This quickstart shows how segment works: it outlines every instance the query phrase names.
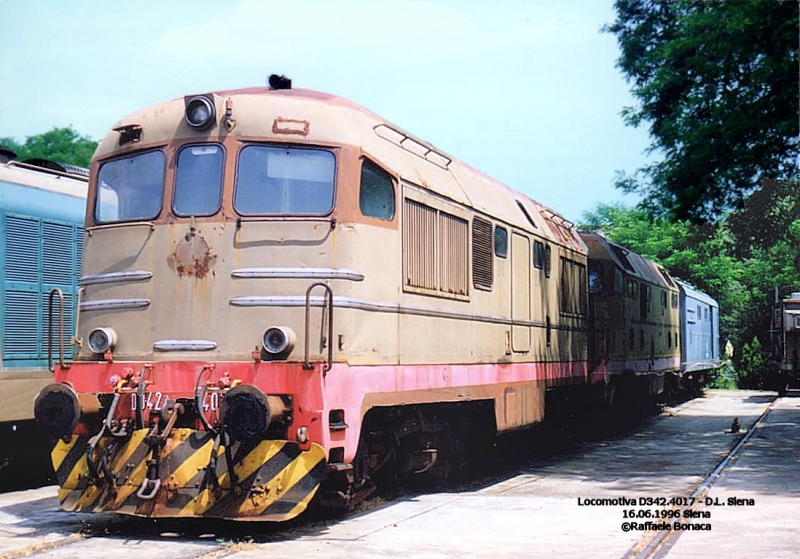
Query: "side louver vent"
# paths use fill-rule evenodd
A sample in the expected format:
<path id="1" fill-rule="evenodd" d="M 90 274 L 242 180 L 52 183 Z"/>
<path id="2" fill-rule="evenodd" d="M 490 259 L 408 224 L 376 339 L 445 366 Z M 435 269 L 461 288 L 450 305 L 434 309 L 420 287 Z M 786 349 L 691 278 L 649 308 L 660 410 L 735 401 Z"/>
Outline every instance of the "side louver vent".
<path id="1" fill-rule="evenodd" d="M 437 296 L 457 298 L 465 298 L 469 295 L 468 253 L 469 233 L 467 220 L 406 198 L 404 204 L 403 245 L 403 258 L 404 290 Z"/>
<path id="2" fill-rule="evenodd" d="M 473 268 L 472 272 L 474 286 L 479 289 L 491 290 L 493 283 L 493 244 L 492 223 L 476 217 L 473 219 L 472 228 L 472 261 Z"/>
<path id="3" fill-rule="evenodd" d="M 64 348 L 68 359 L 71 355 L 70 337 L 73 331 L 77 285 L 77 273 L 79 269 L 83 242 L 83 230 L 73 224 L 53 221 L 31 216 L 5 214 L 0 217 L 0 238 L 4 249 L 2 287 L 5 306 L 0 309 L 0 322 L 5 332 L 2 340 L 4 364 L 35 366 L 46 364 L 48 327 L 47 322 L 50 289 L 60 288 L 64 295 Z M 54 340 L 54 347 L 58 347 L 58 340 Z"/>

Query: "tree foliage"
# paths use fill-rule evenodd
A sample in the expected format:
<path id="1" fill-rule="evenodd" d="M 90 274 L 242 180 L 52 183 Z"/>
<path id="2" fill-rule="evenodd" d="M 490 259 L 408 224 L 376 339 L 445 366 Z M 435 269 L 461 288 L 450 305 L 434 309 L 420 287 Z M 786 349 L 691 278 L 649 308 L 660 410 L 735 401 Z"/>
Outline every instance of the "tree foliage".
<path id="1" fill-rule="evenodd" d="M 16 152 L 20 160 L 35 159 L 46 159 L 60 163 L 84 167 L 88 167 L 98 144 L 86 136 L 82 136 L 69 126 L 65 128 L 55 128 L 45 133 L 27 137 L 25 142 L 21 144 L 17 142 L 12 138 L 0 138 L 0 145 L 8 148 Z"/>
<path id="2" fill-rule="evenodd" d="M 733 213 L 727 220 L 733 233 L 740 242 L 738 255 L 744 257 L 750 256 L 751 249 L 768 249 L 778 243 L 789 234 L 793 223 L 800 221 L 800 182 L 796 179 L 784 181 L 764 180 L 759 188 L 752 194 L 741 208 Z"/>
<path id="3" fill-rule="evenodd" d="M 664 158 L 629 175 L 620 174 L 617 184 L 624 190 L 643 194 L 643 207 L 653 214 L 699 222 L 718 220 L 727 209 L 740 207 L 762 178 L 787 179 L 797 175 L 800 146 L 800 123 L 797 98 L 799 1 L 795 0 L 616 0 L 617 20 L 604 29 L 616 36 L 622 53 L 617 64 L 629 81 L 639 105 L 625 109 L 623 116 L 629 125 L 649 124 L 652 141 L 649 151 Z"/>

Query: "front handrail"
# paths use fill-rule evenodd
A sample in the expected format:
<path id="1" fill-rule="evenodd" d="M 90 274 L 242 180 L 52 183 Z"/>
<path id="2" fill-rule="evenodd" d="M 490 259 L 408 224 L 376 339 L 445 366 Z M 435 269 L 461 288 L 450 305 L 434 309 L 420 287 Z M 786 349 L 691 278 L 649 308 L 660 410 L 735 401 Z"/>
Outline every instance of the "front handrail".
<path id="1" fill-rule="evenodd" d="M 64 359 L 64 348 L 63 344 L 64 336 L 64 295 L 61 289 L 55 288 L 50 291 L 48 301 L 48 367 L 51 372 L 55 372 L 55 364 L 53 358 L 53 301 L 56 295 L 59 299 L 59 364 L 62 369 L 67 368 Z"/>
<path id="2" fill-rule="evenodd" d="M 83 295 L 85 291 L 85 287 L 79 287 L 77 293 L 77 300 L 75 308 L 74 325 L 74 331 L 72 337 L 71 335 L 70 343 L 77 346 L 79 348 L 83 348 L 83 338 L 79 338 L 78 336 L 80 321 L 80 309 Z"/>
<path id="3" fill-rule="evenodd" d="M 327 339 L 328 354 L 327 363 L 323 365 L 322 372 L 324 374 L 331 370 L 333 358 L 333 293 L 331 287 L 325 283 L 321 282 L 317 282 L 309 286 L 306 292 L 305 301 L 305 318 L 304 357 L 303 368 L 306 370 L 313 370 L 314 366 L 310 363 L 310 351 L 309 347 L 310 341 L 310 320 L 311 294 L 315 287 L 322 287 L 325 291 L 325 299 L 324 303 L 327 307 L 328 334 Z M 325 338 L 323 338 L 323 348 L 325 344 Z"/>

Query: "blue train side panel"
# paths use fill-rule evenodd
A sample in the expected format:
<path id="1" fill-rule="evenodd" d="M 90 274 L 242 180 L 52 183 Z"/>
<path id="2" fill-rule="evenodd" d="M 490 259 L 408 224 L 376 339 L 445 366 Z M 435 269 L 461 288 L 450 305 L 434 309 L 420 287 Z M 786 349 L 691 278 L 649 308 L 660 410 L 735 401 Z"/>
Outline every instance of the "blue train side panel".
<path id="1" fill-rule="evenodd" d="M 69 352 L 74 320 L 83 240 L 83 227 L 87 182 L 84 177 L 10 161 L 0 164 L 0 260 L 3 270 L 0 279 L 0 343 L 2 347 L 2 361 L 0 365 L 0 424 L 10 424 L 33 419 L 33 399 L 44 384 L 51 382 L 52 376 L 47 367 L 47 324 L 48 296 L 51 289 L 58 288 L 65 294 L 64 347 Z"/>
<path id="2" fill-rule="evenodd" d="M 685 282 L 680 280 L 676 280 L 680 290 L 681 344 L 681 371 L 684 377 L 702 377 L 704 373 L 720 367 L 719 306 L 714 299 Z"/>

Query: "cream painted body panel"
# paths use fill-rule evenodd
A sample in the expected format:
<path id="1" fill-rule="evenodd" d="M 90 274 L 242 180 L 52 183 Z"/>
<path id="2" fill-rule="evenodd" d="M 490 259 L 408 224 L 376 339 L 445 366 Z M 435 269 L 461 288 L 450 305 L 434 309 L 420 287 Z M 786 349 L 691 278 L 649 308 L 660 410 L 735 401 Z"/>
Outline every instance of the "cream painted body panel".
<path id="1" fill-rule="evenodd" d="M 116 359 L 157 360 L 179 358 L 207 360 L 248 360 L 267 326 L 290 326 L 298 335 L 298 342 L 290 360 L 301 360 L 304 341 L 304 300 L 306 289 L 317 280 L 310 278 L 234 278 L 233 271 L 250 268 L 335 269 L 355 270 L 364 276 L 363 281 L 327 280 L 334 292 L 334 359 L 356 365 L 467 363 L 579 360 L 586 357 L 579 340 L 557 326 L 581 327 L 553 313 L 551 348 L 546 347 L 544 321 L 532 316 L 525 300 L 525 314 L 513 317 L 529 341 L 526 350 L 510 352 L 509 340 L 512 327 L 510 267 L 511 258 L 499 259 L 493 291 L 471 290 L 469 302 L 404 292 L 400 287 L 400 245 L 397 231 L 360 224 L 340 224 L 333 230 L 328 223 L 243 223 L 239 230 L 231 223 L 199 224 L 194 235 L 205 240 L 214 259 L 203 277 L 179 274 L 170 256 L 191 231 L 187 224 L 163 226 L 130 225 L 91 231 L 86 240 L 85 276 L 115 272 L 146 271 L 153 275 L 148 279 L 97 284 L 84 286 L 79 336 L 85 339 L 94 327 L 112 327 L 120 337 L 114 352 Z M 533 308 L 546 315 L 556 295 L 557 280 L 522 267 Z M 208 340 L 218 344 L 214 350 L 199 352 L 153 351 L 153 344 L 161 340 Z M 133 299 L 150 302 L 144 307 L 124 310 L 90 310 L 97 302 Z M 269 304 L 250 306 L 231 304 L 239 299 L 273 298 Z M 321 308 L 312 306 L 311 332 L 319 332 Z M 311 345 L 312 356 L 318 359 L 326 355 L 313 341 Z M 528 241 L 511 249 L 528 253 Z M 93 358 L 84 343 L 80 358 Z M 120 248 L 124 246 L 133 255 L 125 257 Z"/>
<path id="2" fill-rule="evenodd" d="M 25 370 L 16 370 L 6 370 L 0 377 L 0 381 L 3 387 L 0 396 L 0 422 L 10 422 L 30 420 L 34 419 L 34 402 L 41 389 L 52 380 L 52 375 L 47 369 Z"/>

